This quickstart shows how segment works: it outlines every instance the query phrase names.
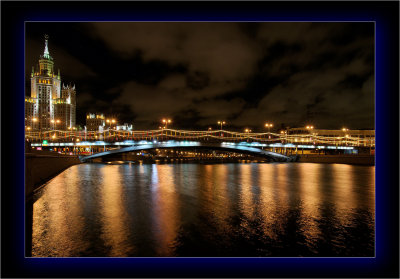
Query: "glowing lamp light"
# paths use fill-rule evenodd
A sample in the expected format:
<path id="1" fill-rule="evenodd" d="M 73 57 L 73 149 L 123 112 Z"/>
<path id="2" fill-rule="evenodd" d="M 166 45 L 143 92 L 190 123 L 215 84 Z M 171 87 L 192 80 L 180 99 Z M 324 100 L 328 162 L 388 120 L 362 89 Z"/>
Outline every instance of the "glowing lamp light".
<path id="1" fill-rule="evenodd" d="M 274 126 L 273 125 L 272 123 L 266 123 L 265 126 L 266 127 L 270 128 Z"/>

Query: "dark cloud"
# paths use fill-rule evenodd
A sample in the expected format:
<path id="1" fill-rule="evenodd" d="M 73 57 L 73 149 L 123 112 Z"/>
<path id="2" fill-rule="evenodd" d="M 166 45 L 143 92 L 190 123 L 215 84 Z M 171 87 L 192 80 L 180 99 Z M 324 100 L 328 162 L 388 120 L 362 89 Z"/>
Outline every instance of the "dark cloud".
<path id="1" fill-rule="evenodd" d="M 189 88 L 196 90 L 198 90 L 206 88 L 210 83 L 210 79 L 208 74 L 203 72 L 195 72 L 187 75 L 186 79 L 186 83 Z"/>
<path id="2" fill-rule="evenodd" d="M 98 22 L 93 23 L 31 23 L 27 23 L 27 76 L 31 65 L 42 52 L 42 37 L 45 32 L 50 33 L 50 51 L 65 78 L 77 82 L 78 94 L 78 121 L 83 122 L 86 111 L 96 111 L 118 114 L 122 122 L 133 122 L 137 128 L 157 128 L 160 117 L 173 117 L 174 125 L 184 128 L 203 128 L 215 124 L 220 119 L 226 120 L 232 128 L 251 127 L 261 129 L 265 121 L 273 121 L 278 127 L 281 122 L 294 127 L 310 123 L 323 128 L 340 128 L 343 124 L 350 128 L 374 128 L 374 23 L 304 23 L 300 22 L 282 23 L 242 23 L 162 22 L 112 23 Z"/>

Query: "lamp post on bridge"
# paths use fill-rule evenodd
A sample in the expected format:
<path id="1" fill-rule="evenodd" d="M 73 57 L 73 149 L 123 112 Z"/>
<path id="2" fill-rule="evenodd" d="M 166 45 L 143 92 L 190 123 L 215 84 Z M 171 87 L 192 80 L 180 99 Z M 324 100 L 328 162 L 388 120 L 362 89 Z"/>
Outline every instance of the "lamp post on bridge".
<path id="1" fill-rule="evenodd" d="M 52 120 L 50 121 L 54 126 L 54 130 L 57 130 L 57 125 L 61 123 L 61 120 L 57 119 L 56 120 Z"/>
<path id="2" fill-rule="evenodd" d="M 162 123 L 166 126 L 163 127 L 166 129 L 168 129 L 168 124 L 170 124 L 172 122 L 171 119 L 162 119 Z"/>
<path id="3" fill-rule="evenodd" d="M 311 135 L 311 142 L 313 140 L 312 137 L 313 136 L 312 131 L 314 128 L 315 127 L 311 125 L 307 125 L 306 128 L 309 132 Z"/>
<path id="4" fill-rule="evenodd" d="M 287 155 L 286 147 L 287 141 L 287 130 L 284 131 L 283 129 L 281 132 L 280 130 L 281 136 L 281 138 L 284 134 L 284 138 L 282 139 L 282 143 L 284 143 L 284 154 Z"/>
<path id="5" fill-rule="evenodd" d="M 343 135 L 343 140 L 346 141 L 345 138 L 347 138 L 347 134 L 346 134 L 349 130 L 349 129 L 344 127 L 343 129 L 342 127 Z"/>
<path id="6" fill-rule="evenodd" d="M 77 150 L 77 142 L 81 141 L 78 139 L 80 138 L 76 138 L 76 141 L 74 147 L 74 152 L 72 152 L 76 155 L 78 153 Z"/>
<path id="7" fill-rule="evenodd" d="M 268 130 L 268 139 L 271 139 L 270 129 L 274 126 L 273 125 L 272 123 L 268 123 L 268 121 L 265 125 L 266 128 L 267 126 Z"/>
<path id="8" fill-rule="evenodd" d="M 226 122 L 224 121 L 219 121 L 217 122 L 219 126 L 220 124 L 220 129 L 221 131 L 220 136 L 222 137 L 223 136 L 222 129 L 224 124 L 225 126 Z"/>
<path id="9" fill-rule="evenodd" d="M 246 128 L 245 131 L 246 134 L 247 132 L 247 143 L 249 140 L 249 133 L 253 130 L 249 129 Z"/>
<path id="10" fill-rule="evenodd" d="M 224 121 L 219 121 L 217 122 L 220 126 L 221 131 L 223 127 L 224 124 L 225 126 L 226 122 Z"/>
<path id="11" fill-rule="evenodd" d="M 172 121 L 173 120 L 169 119 L 164 118 L 163 120 L 162 118 L 162 122 L 165 126 L 162 128 L 164 129 L 168 129 L 168 123 L 169 125 Z M 167 135 L 167 130 L 166 132 L 166 137 Z M 163 134 L 163 130 L 162 131 L 162 136 Z"/>

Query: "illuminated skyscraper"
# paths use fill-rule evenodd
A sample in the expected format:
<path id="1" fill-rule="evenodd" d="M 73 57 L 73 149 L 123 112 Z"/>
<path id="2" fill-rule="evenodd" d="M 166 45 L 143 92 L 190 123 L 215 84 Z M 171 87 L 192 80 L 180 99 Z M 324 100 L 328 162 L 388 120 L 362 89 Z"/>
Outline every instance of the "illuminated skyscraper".
<path id="1" fill-rule="evenodd" d="M 66 130 L 75 126 L 76 120 L 76 94 L 75 85 L 61 86 L 60 69 L 55 75 L 53 58 L 50 56 L 48 48 L 48 37 L 46 34 L 44 53 L 40 56 L 38 66 L 32 68 L 31 79 L 31 97 L 25 97 L 25 121 L 27 129 L 39 131 L 48 130 Z"/>

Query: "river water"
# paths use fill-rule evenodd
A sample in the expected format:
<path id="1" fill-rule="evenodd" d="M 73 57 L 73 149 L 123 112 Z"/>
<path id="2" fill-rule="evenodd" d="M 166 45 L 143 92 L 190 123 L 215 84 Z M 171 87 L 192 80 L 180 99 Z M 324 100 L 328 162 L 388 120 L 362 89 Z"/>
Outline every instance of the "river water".
<path id="1" fill-rule="evenodd" d="M 289 163 L 272 163 L 252 164 L 175 164 L 151 165 L 123 164 L 119 165 L 103 164 L 82 164 L 71 167 L 53 179 L 37 194 L 33 214 L 33 240 L 32 255 L 38 257 L 151 257 L 155 256 L 210 257 L 241 257 L 356 256 L 374 256 L 375 196 L 375 167 L 339 164 Z"/>

